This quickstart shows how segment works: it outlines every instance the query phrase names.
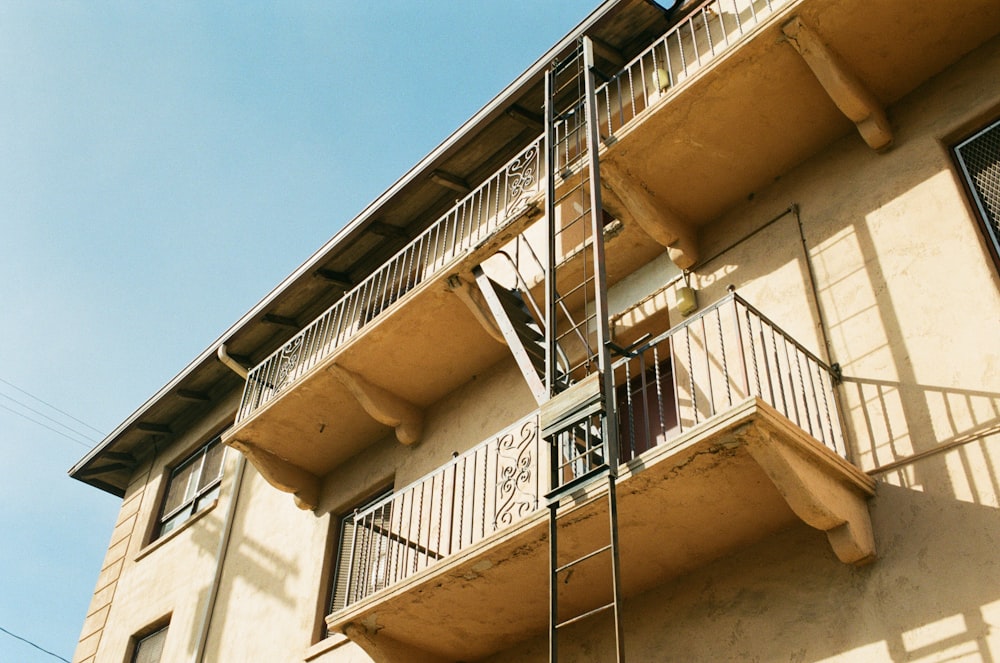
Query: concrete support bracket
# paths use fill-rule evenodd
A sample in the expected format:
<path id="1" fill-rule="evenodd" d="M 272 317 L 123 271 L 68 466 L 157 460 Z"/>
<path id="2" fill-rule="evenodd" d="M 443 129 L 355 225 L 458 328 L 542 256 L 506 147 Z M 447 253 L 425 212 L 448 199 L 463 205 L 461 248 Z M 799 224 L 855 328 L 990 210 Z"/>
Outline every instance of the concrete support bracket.
<path id="1" fill-rule="evenodd" d="M 334 364 L 327 369 L 347 388 L 362 407 L 371 417 L 383 424 L 394 427 L 397 438 L 402 444 L 411 445 L 419 441 L 423 429 L 424 417 L 422 410 L 405 399 L 383 388 L 373 384 L 357 373 Z"/>
<path id="2" fill-rule="evenodd" d="M 891 146 L 893 139 L 892 130 L 883 108 L 874 95 L 834 51 L 827 46 L 813 30 L 803 23 L 799 17 L 795 17 L 783 25 L 782 30 L 789 43 L 803 58 L 827 93 L 842 113 L 855 123 L 861 136 L 870 147 L 878 151 L 886 150 Z"/>
<path id="3" fill-rule="evenodd" d="M 486 332 L 500 344 L 506 344 L 503 334 L 497 325 L 480 291 L 467 280 L 458 275 L 454 275 L 448 278 L 448 287 L 467 307 Z"/>
<path id="4" fill-rule="evenodd" d="M 314 510 L 318 505 L 321 485 L 318 477 L 270 452 L 262 449 L 251 443 L 235 439 L 226 439 L 225 443 L 243 454 L 267 482 L 277 489 L 294 495 L 296 505 L 303 510 Z"/>
<path id="5" fill-rule="evenodd" d="M 653 239 L 666 248 L 670 258 L 680 269 L 688 269 L 698 261 L 697 236 L 693 224 L 654 196 L 642 182 L 637 180 L 613 161 L 607 160 L 601 163 L 602 202 L 606 210 L 621 221 L 637 225 Z"/>
<path id="6" fill-rule="evenodd" d="M 874 486 L 872 480 L 858 472 L 857 480 L 846 479 L 841 470 L 833 471 L 833 460 L 814 454 L 805 453 L 783 435 L 776 435 L 759 426 L 750 426 L 740 434 L 748 452 L 774 484 L 794 513 L 808 525 L 826 532 L 831 548 L 842 562 L 859 566 L 875 560 L 876 553 L 870 516 L 866 500 L 873 494 Z"/>

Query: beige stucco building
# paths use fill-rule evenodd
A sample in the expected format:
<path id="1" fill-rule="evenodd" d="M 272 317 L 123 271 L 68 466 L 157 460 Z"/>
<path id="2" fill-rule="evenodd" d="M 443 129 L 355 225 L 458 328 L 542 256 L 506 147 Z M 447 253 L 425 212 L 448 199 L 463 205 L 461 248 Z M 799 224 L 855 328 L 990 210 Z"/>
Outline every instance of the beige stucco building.
<path id="1" fill-rule="evenodd" d="M 72 476 L 123 498 L 74 659 L 78 662 L 179 661 L 545 661 L 556 643 L 559 661 L 614 661 L 621 642 L 627 661 L 995 661 L 1000 655 L 1000 8 L 996 0 L 709 0 L 664 8 L 647 0 L 609 0 L 358 216 L 74 467 Z"/>

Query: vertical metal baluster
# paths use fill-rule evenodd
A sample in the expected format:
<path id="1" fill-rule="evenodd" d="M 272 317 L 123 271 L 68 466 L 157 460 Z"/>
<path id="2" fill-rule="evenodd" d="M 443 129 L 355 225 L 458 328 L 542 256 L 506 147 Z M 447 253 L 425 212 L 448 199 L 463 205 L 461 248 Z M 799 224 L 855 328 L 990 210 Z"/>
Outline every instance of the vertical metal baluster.
<path id="1" fill-rule="evenodd" d="M 435 547 L 435 552 L 438 557 L 442 556 L 442 550 L 441 543 L 444 532 L 444 508 L 445 486 L 445 480 L 446 472 L 441 472 L 440 493 L 438 503 L 438 524 L 437 537 Z"/>
<path id="2" fill-rule="evenodd" d="M 812 435 L 813 431 L 811 417 L 808 406 L 808 401 L 804 386 L 800 360 L 800 351 L 796 348 L 794 353 L 796 360 L 796 368 L 798 375 L 800 385 L 802 405 L 803 410 L 808 432 Z M 787 356 L 787 347 L 790 343 L 786 339 L 785 343 Z M 796 404 L 796 414 L 798 417 L 798 407 Z M 800 427 L 802 427 L 800 422 Z"/>
<path id="3" fill-rule="evenodd" d="M 417 503 L 417 514 L 416 521 L 417 529 L 415 539 L 416 546 L 413 556 L 413 566 L 412 573 L 416 573 L 420 568 L 421 549 L 422 545 L 421 541 L 422 535 L 424 516 L 423 502 L 424 492 L 424 484 L 421 483 L 413 488 L 414 493 L 419 487 L 419 497 Z"/>
<path id="4" fill-rule="evenodd" d="M 754 315 L 752 319 L 749 307 L 747 310 L 748 322 L 750 326 L 751 336 L 753 333 L 752 320 L 756 318 L 758 325 L 758 329 L 761 347 L 761 357 L 763 361 L 763 371 L 766 378 L 769 389 L 770 396 L 769 403 L 774 407 L 778 407 L 774 397 L 773 388 L 773 379 L 770 373 L 770 368 L 767 355 L 768 354 L 766 342 L 764 337 L 763 326 L 759 318 Z M 756 352 L 755 354 L 755 362 L 756 360 Z"/>
<path id="5" fill-rule="evenodd" d="M 634 416 L 633 397 L 631 382 L 632 382 L 632 373 L 631 369 L 632 363 L 632 359 L 628 358 L 624 364 L 625 372 L 625 384 L 626 404 L 628 416 L 630 458 L 634 458 L 637 452 Z"/>
<path id="6" fill-rule="evenodd" d="M 423 569 L 433 564 L 433 555 L 436 551 L 432 546 L 432 539 L 435 529 L 435 490 L 437 475 L 432 475 L 429 479 L 429 486 L 428 490 L 429 494 L 427 518 L 427 530 Z M 424 480 L 424 486 L 428 484 L 428 480 Z M 437 530 L 440 531 L 439 525 Z"/>
<path id="7" fill-rule="evenodd" d="M 717 323 L 717 332 L 719 336 L 721 357 L 723 370 L 723 377 L 726 389 L 727 401 L 727 406 L 732 407 L 733 403 L 731 388 L 731 381 L 728 369 L 728 363 L 725 345 L 723 328 L 721 319 L 722 315 L 722 310 L 720 306 L 715 309 L 715 315 Z"/>
<path id="8" fill-rule="evenodd" d="M 784 381 L 781 377 L 781 359 L 778 355 L 778 344 L 774 337 L 774 328 L 769 322 L 767 328 L 771 330 L 771 350 L 774 354 L 774 373 L 778 378 L 778 393 L 781 394 L 781 407 L 786 417 L 792 418 L 788 411 L 788 403 L 785 399 L 785 388 Z M 762 340 L 764 336 L 764 321 L 757 317 L 757 322 L 760 326 L 760 333 Z M 763 352 L 767 352 L 766 345 Z M 767 359 L 765 354 L 765 360 Z"/>
<path id="9" fill-rule="evenodd" d="M 710 21 L 708 11 L 708 5 L 702 6 L 701 13 L 703 22 L 705 29 L 707 42 L 708 41 L 709 52 L 714 58 L 715 52 L 714 45 L 714 41 L 712 37 Z"/>
<path id="10" fill-rule="evenodd" d="M 720 28 L 723 42 L 726 49 L 730 44 L 729 37 L 724 18 L 724 12 L 722 6 L 721 0 L 716 0 L 715 4 L 717 8 L 716 14 Z"/>
<path id="11" fill-rule="evenodd" d="M 673 70 L 671 57 L 669 51 L 669 34 L 663 38 L 664 58 L 669 85 L 673 87 L 676 83 Z"/>
<path id="12" fill-rule="evenodd" d="M 470 492 L 470 513 L 471 521 L 469 527 L 469 545 L 475 542 L 475 536 L 476 520 L 478 513 L 476 506 L 476 501 L 477 493 L 476 486 L 478 474 L 479 452 L 479 448 L 476 448 L 472 456 L 472 463 L 471 478 L 472 480 Z"/>
<path id="13" fill-rule="evenodd" d="M 749 310 L 744 307 L 747 329 L 747 336 L 755 378 L 756 389 L 753 395 L 761 397 L 763 396 L 760 382 L 758 364 L 756 354 L 756 344 L 754 339 L 751 319 Z"/>
<path id="14" fill-rule="evenodd" d="M 449 528 L 447 543 L 447 555 L 451 555 L 456 548 L 454 543 L 456 530 L 458 530 L 459 510 L 456 503 L 457 496 L 458 462 L 456 458 L 451 464 L 452 471 L 451 492 Z M 458 549 L 462 548 L 459 544 Z"/>
<path id="15" fill-rule="evenodd" d="M 694 25 L 694 18 L 693 16 L 685 22 L 688 28 L 691 36 L 692 47 L 694 52 L 694 57 L 699 69 L 702 67 L 702 61 L 700 51 Z"/>
<path id="16" fill-rule="evenodd" d="M 414 491 L 412 488 L 405 491 L 408 504 L 408 513 L 406 521 L 406 546 L 403 563 L 403 578 L 409 577 L 411 573 L 410 568 L 410 564 L 415 553 L 413 547 L 414 535 L 413 537 L 414 513 Z"/>
<path id="17" fill-rule="evenodd" d="M 641 57 L 632 65 L 627 67 L 628 77 L 628 83 L 633 93 L 629 95 L 633 100 L 636 96 L 635 85 L 636 87 L 635 79 L 638 75 L 640 88 L 639 92 L 642 100 L 641 108 L 637 106 L 632 119 L 640 113 L 648 109 L 653 100 L 653 95 L 656 89 L 650 90 L 650 84 L 654 82 L 655 74 L 655 66 L 653 66 L 652 72 L 648 77 L 648 83 L 646 71 L 649 66 L 649 60 L 645 57 Z"/>
<path id="18" fill-rule="evenodd" d="M 792 375 L 792 358 L 788 356 L 788 346 L 790 345 L 787 338 L 781 335 L 782 344 L 785 349 L 785 366 L 787 366 L 788 376 L 788 385 L 787 389 L 792 398 L 792 405 L 795 409 L 795 422 L 800 428 L 805 429 L 802 423 L 799 413 L 799 399 L 795 392 L 795 376 Z M 771 336 L 774 337 L 775 330 L 773 324 L 771 327 Z M 777 354 L 777 348 L 774 353 Z M 791 415 L 787 418 L 791 419 Z M 781 393 L 784 393 L 784 388 Z"/>
<path id="19" fill-rule="evenodd" d="M 415 259 L 417 247 L 419 246 L 420 238 L 418 237 L 417 241 L 411 244 L 407 247 L 405 261 L 405 291 L 409 291 L 412 287 L 415 270 Z"/>
<path id="20" fill-rule="evenodd" d="M 834 451 L 837 451 L 836 446 L 836 439 L 834 430 L 832 424 L 832 419 L 830 413 L 830 406 L 827 398 L 826 379 L 830 374 L 825 371 L 821 365 L 817 363 L 816 366 L 818 379 L 818 383 L 823 399 L 823 410 L 826 416 L 827 422 L 827 428 L 830 435 L 830 439 L 828 445 L 832 447 Z"/>
<path id="21" fill-rule="evenodd" d="M 490 459 L 490 454 L 486 453 L 484 455 L 482 482 L 482 490 L 481 494 L 482 508 L 482 517 L 480 538 L 485 537 L 486 530 L 487 510 L 487 489 L 488 467 Z"/>
<path id="22" fill-rule="evenodd" d="M 348 557 L 347 582 L 344 594 L 344 603 L 346 607 L 352 603 L 351 596 L 353 591 L 354 579 L 354 570 L 357 563 L 358 533 L 358 527 L 355 512 L 355 516 L 351 521 L 351 526 L 353 530 L 350 555 Z"/>
<path id="23" fill-rule="evenodd" d="M 681 29 L 683 25 L 674 30 L 678 47 L 678 52 L 681 59 L 681 70 L 685 77 L 689 75 L 687 57 L 684 51 L 683 40 L 681 36 Z"/>
<path id="24" fill-rule="evenodd" d="M 402 523 L 401 503 L 399 495 L 393 495 L 389 503 L 390 512 L 389 519 L 389 543 L 391 554 L 386 558 L 392 562 L 387 562 L 387 567 L 392 569 L 387 575 L 387 585 L 395 584 L 399 579 L 400 556 L 403 550 Z"/>
<path id="25" fill-rule="evenodd" d="M 463 455 L 461 459 L 462 469 L 458 506 L 459 510 L 458 515 L 458 532 L 459 550 L 463 549 L 465 545 L 465 530 L 464 521 L 466 497 L 466 478 L 468 470 L 468 455 Z"/>
<path id="26" fill-rule="evenodd" d="M 356 522 L 358 526 L 356 538 L 360 538 L 360 542 L 358 560 L 358 570 L 355 584 L 351 598 L 351 604 L 364 597 L 364 589 L 365 581 L 369 574 L 369 570 L 367 564 L 367 547 L 368 543 L 367 528 L 365 527 L 363 518 L 356 518 Z"/>
<path id="27" fill-rule="evenodd" d="M 740 16 L 740 11 L 738 5 L 738 0 L 732 0 L 733 8 L 733 12 L 736 22 L 737 32 L 741 35 L 743 34 L 742 23 Z"/>
<path id="28" fill-rule="evenodd" d="M 705 315 L 701 315 L 701 324 L 704 342 L 704 346 L 706 369 L 706 377 L 708 394 L 710 417 L 716 415 L 714 388 L 713 390 L 711 356 L 710 347 L 705 320 Z"/>
<path id="29" fill-rule="evenodd" d="M 700 416 L 698 410 L 696 389 L 695 384 L 694 373 L 695 369 L 692 356 L 690 333 L 690 326 L 684 326 L 686 344 L 689 375 L 689 385 L 695 425 L 700 422 Z"/>
<path id="30" fill-rule="evenodd" d="M 663 404 L 661 365 L 659 357 L 659 343 L 652 347 L 653 354 L 655 389 L 655 393 L 660 430 L 665 441 L 667 430 Z"/>

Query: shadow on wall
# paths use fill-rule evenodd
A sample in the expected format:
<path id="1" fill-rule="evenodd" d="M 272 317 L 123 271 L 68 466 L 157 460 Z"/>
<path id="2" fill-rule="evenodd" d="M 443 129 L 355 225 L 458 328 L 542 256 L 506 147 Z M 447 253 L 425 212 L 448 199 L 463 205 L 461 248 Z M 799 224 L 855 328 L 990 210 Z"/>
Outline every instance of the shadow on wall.
<path id="1" fill-rule="evenodd" d="M 294 559 L 281 554 L 279 547 L 269 545 L 250 534 L 246 524 L 247 502 L 252 500 L 252 480 L 256 475 L 248 469 L 243 476 L 243 484 L 232 525 L 232 534 L 225 554 L 221 580 L 215 604 L 215 614 L 209 617 L 209 632 L 214 635 L 206 645 L 204 660 L 218 660 L 218 652 L 212 653 L 213 647 L 218 648 L 219 634 L 232 630 L 233 634 L 223 636 L 239 638 L 239 629 L 258 630 L 268 623 L 269 606 L 278 603 L 290 606 L 295 602 L 288 588 L 288 580 L 299 576 L 300 570 Z M 216 559 L 222 537 L 222 518 L 203 520 L 204 525 L 192 529 L 191 540 L 201 549 L 202 553 Z M 198 591 L 196 620 L 201 618 L 206 602 L 210 600 L 211 584 Z M 192 661 L 199 644 L 200 629 L 197 621 L 192 627 L 188 651 Z M 244 606 L 238 611 L 231 611 L 234 616 L 238 614 L 239 623 L 232 621 L 225 606 Z M 228 502 L 220 502 L 219 507 L 228 508 Z M 257 602 L 255 608 L 247 605 L 251 602 Z"/>
<path id="2" fill-rule="evenodd" d="M 893 485 L 881 485 L 872 509 L 879 538 L 880 560 L 859 569 L 837 561 L 822 533 L 801 524 L 686 576 L 624 601 L 625 641 L 628 660 L 655 661 L 791 661 L 809 663 L 839 658 L 862 661 L 975 660 L 990 663 L 996 661 L 996 642 L 990 642 L 1000 600 L 1000 560 L 995 552 L 1000 544 L 1000 510 Z M 573 626 L 559 644 L 568 661 L 614 661 L 610 626 L 597 617 Z M 541 636 L 485 660 L 490 663 L 547 661 L 546 638 Z M 959 523 L 961 528 L 949 532 L 948 523 Z"/>
<path id="3" fill-rule="evenodd" d="M 859 462 L 871 472 L 879 474 L 893 470 L 900 464 L 934 453 L 979 441 L 980 462 L 985 461 L 986 441 L 990 436 L 1000 436 L 1000 392 L 955 389 L 892 381 L 845 377 L 842 388 L 852 403 L 853 413 L 864 425 L 854 432 Z M 1000 496 L 1000 484 L 995 467 L 989 474 L 991 479 L 990 493 Z"/>

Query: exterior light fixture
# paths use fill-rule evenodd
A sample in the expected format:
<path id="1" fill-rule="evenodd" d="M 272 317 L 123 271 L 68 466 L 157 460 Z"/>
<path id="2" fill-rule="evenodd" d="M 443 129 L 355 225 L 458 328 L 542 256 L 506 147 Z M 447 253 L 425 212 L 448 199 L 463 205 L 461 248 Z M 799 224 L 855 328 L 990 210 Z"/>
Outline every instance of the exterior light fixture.
<path id="1" fill-rule="evenodd" d="M 690 287 L 690 272 L 684 269 L 683 273 L 684 285 L 677 289 L 677 297 L 678 309 L 681 314 L 686 317 L 698 309 L 696 291 Z"/>

